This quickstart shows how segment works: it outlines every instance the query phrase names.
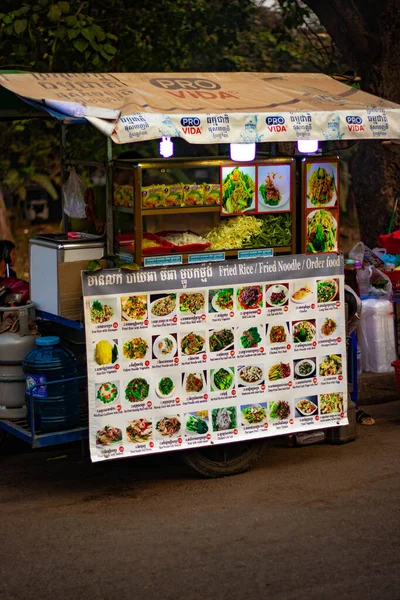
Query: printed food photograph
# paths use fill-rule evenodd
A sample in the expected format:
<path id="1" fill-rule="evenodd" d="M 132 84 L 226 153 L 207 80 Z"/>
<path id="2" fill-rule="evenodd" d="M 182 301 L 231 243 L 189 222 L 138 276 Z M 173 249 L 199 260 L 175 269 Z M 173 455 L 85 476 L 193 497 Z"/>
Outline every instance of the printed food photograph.
<path id="1" fill-rule="evenodd" d="M 212 419 L 213 431 L 215 432 L 233 429 L 237 426 L 237 421 L 236 406 L 229 406 L 231 407 L 216 408 L 212 410 Z"/>
<path id="2" fill-rule="evenodd" d="M 235 381 L 234 380 L 234 370 L 232 367 L 220 368 L 211 370 L 211 391 L 227 391 L 233 389 Z"/>
<path id="3" fill-rule="evenodd" d="M 183 333 L 182 335 L 180 343 L 181 354 L 188 356 L 192 356 L 202 352 L 205 350 L 205 336 L 204 332 L 199 333 L 193 331 L 185 335 Z"/>
<path id="4" fill-rule="evenodd" d="M 276 284 L 266 287 L 266 301 L 267 307 L 279 307 L 287 305 L 289 297 L 289 287 L 288 283 L 284 283 L 280 284 Z"/>
<path id="5" fill-rule="evenodd" d="M 313 289 L 311 285 L 307 284 L 295 284 L 295 291 L 292 293 L 291 298 L 292 301 L 297 304 L 303 304 L 312 301 L 313 295 Z"/>
<path id="6" fill-rule="evenodd" d="M 126 428 L 126 432 L 128 440 L 133 443 L 144 443 L 150 441 L 152 438 L 152 422 L 145 418 L 142 418 L 130 421 L 129 422 Z"/>
<path id="7" fill-rule="evenodd" d="M 307 188 L 306 192 L 307 198 L 307 208 L 322 207 L 336 207 L 337 201 L 338 163 L 334 162 L 323 162 L 321 163 L 307 163 L 306 168 Z"/>
<path id="8" fill-rule="evenodd" d="M 306 236 L 306 254 L 320 253 L 333 252 L 338 250 L 337 236 L 338 232 L 337 211 L 332 212 L 324 209 L 313 211 L 307 215 Z"/>
<path id="9" fill-rule="evenodd" d="M 126 322 L 133 321 L 142 321 L 146 319 L 147 315 L 147 295 L 135 295 L 131 296 L 121 297 L 121 311 L 122 321 Z"/>
<path id="10" fill-rule="evenodd" d="M 269 415 L 272 420 L 282 421 L 288 419 L 291 413 L 291 409 L 290 404 L 286 401 L 282 400 L 280 401 L 273 401 L 269 402 Z"/>
<path id="11" fill-rule="evenodd" d="M 156 424 L 156 430 L 159 436 L 171 438 L 178 435 L 181 429 L 181 422 L 179 416 L 166 416 L 159 419 Z"/>
<path id="12" fill-rule="evenodd" d="M 267 403 L 261 403 L 257 404 L 250 404 L 242 405 L 240 408 L 242 416 L 242 421 L 243 425 L 261 425 L 267 421 Z"/>
<path id="13" fill-rule="evenodd" d="M 145 401 L 149 395 L 149 391 L 150 387 L 148 381 L 144 378 L 138 377 L 132 379 L 127 385 L 125 391 L 125 397 L 127 401 L 132 403 L 141 402 Z"/>
<path id="14" fill-rule="evenodd" d="M 182 379 L 183 389 L 186 394 L 190 395 L 202 393 L 206 390 L 206 385 L 207 380 L 205 370 L 200 372 L 187 372 L 182 375 Z"/>
<path id="15" fill-rule="evenodd" d="M 316 358 L 305 358 L 307 359 L 302 359 L 294 361 L 294 373 L 296 379 L 304 379 L 309 378 L 315 376 L 316 370 Z"/>
<path id="16" fill-rule="evenodd" d="M 164 376 L 159 379 L 155 386 L 156 393 L 158 397 L 163 398 L 167 398 L 171 397 L 174 393 L 177 385 L 176 383 L 175 376 Z"/>
<path id="17" fill-rule="evenodd" d="M 187 413 L 185 415 L 185 425 L 186 433 L 190 435 L 204 435 L 209 432 L 208 411 L 206 410 L 203 411 L 199 410 L 199 411 Z"/>
<path id="18" fill-rule="evenodd" d="M 219 352 L 224 350 L 233 349 L 234 345 L 234 334 L 232 328 L 225 328 L 218 330 L 211 330 L 209 333 L 209 349 L 211 353 Z"/>
<path id="19" fill-rule="evenodd" d="M 342 375 L 343 371 L 342 370 L 342 356 L 340 355 L 333 354 L 325 356 L 320 364 L 319 369 L 319 375 L 323 377 L 332 376 Z"/>
<path id="20" fill-rule="evenodd" d="M 289 211 L 291 207 L 291 165 L 273 165 L 265 166 L 257 166 L 258 178 L 258 213 L 265 213 L 275 211 Z"/>
<path id="21" fill-rule="evenodd" d="M 228 312 L 233 310 L 234 306 L 234 292 L 233 288 L 227 288 L 219 290 L 210 290 L 209 295 L 209 306 L 210 312 Z"/>
<path id="22" fill-rule="evenodd" d="M 116 427 L 110 425 L 106 425 L 105 427 L 97 431 L 96 436 L 96 444 L 102 446 L 108 446 L 122 441 L 122 430 Z"/>
<path id="23" fill-rule="evenodd" d="M 295 398 L 295 418 L 312 416 L 318 412 L 318 397 L 313 395 L 314 396 L 304 396 L 300 398 Z"/>
<path id="24" fill-rule="evenodd" d="M 205 300 L 203 292 L 185 292 L 180 294 L 179 301 L 179 308 L 181 313 L 186 314 L 191 314 L 195 315 L 200 312 L 204 312 L 205 308 Z"/>
<path id="25" fill-rule="evenodd" d="M 222 194 L 222 202 L 221 213 L 227 215 L 239 214 L 254 211 L 255 209 L 255 186 L 256 176 L 255 167 L 241 166 L 232 167 L 221 167 Z"/>
<path id="26" fill-rule="evenodd" d="M 90 315 L 92 324 L 100 324 L 108 322 L 111 320 L 115 313 L 113 308 L 107 304 L 103 303 L 98 300 L 94 300 L 90 305 Z"/>
<path id="27" fill-rule="evenodd" d="M 275 364 L 269 368 L 268 375 L 268 380 L 271 382 L 287 379 L 291 374 L 291 370 L 290 363 L 278 362 L 280 363 Z"/>
<path id="28" fill-rule="evenodd" d="M 94 354 L 94 358 L 97 364 L 100 366 L 110 365 L 115 363 L 118 358 L 118 353 L 117 340 L 112 340 L 112 342 L 105 340 L 101 340 L 96 344 Z"/>
<path id="29" fill-rule="evenodd" d="M 97 391 L 96 396 L 97 400 L 98 400 L 104 404 L 110 404 L 115 401 L 118 397 L 119 393 L 118 387 L 116 383 L 106 382 L 97 387 Z"/>
<path id="30" fill-rule="evenodd" d="M 316 328 L 316 320 L 304 320 L 302 321 L 298 321 L 292 322 L 292 332 L 293 340 L 294 344 L 299 344 L 312 342 L 315 340 Z"/>
<path id="31" fill-rule="evenodd" d="M 317 281 L 317 303 L 325 303 L 334 301 L 338 299 L 339 293 L 339 283 L 337 279 L 328 279 L 324 280 Z"/>
<path id="32" fill-rule="evenodd" d="M 239 341 L 240 349 L 246 350 L 259 347 L 260 343 L 262 343 L 262 334 L 260 326 L 253 326 L 247 329 L 240 330 L 239 335 Z"/>
<path id="33" fill-rule="evenodd" d="M 150 296 L 150 312 L 153 319 L 160 319 L 173 316 L 176 310 L 176 294 L 174 293 L 163 295 L 154 295 Z"/>
<path id="34" fill-rule="evenodd" d="M 123 342 L 122 352 L 125 359 L 130 360 L 143 360 L 148 352 L 149 348 L 149 344 L 144 338 L 140 337 L 136 337 Z"/>
<path id="35" fill-rule="evenodd" d="M 321 327 L 320 328 L 320 336 L 322 339 L 326 338 L 330 338 L 335 335 L 337 334 L 337 327 L 338 329 L 337 318 L 327 317 L 323 320 Z"/>
<path id="36" fill-rule="evenodd" d="M 174 358 L 177 354 L 177 334 L 164 334 L 156 336 L 152 336 L 152 357 L 161 360 L 166 360 Z"/>
<path id="37" fill-rule="evenodd" d="M 258 285 L 253 285 L 240 288 L 237 292 L 237 306 L 239 310 L 248 310 L 257 309 L 261 307 L 263 298 L 262 286 Z"/>
<path id="38" fill-rule="evenodd" d="M 280 324 L 267 324 L 267 339 L 270 344 L 285 344 L 290 341 L 289 334 L 289 323 L 285 322 Z"/>
<path id="39" fill-rule="evenodd" d="M 237 369 L 238 385 L 242 387 L 246 387 L 257 386 L 261 385 L 264 381 L 264 371 L 262 365 L 247 365 L 245 366 L 239 366 Z"/>
<path id="40" fill-rule="evenodd" d="M 336 393 L 321 394 L 320 399 L 320 411 L 322 415 L 342 413 L 344 410 L 343 393 Z"/>

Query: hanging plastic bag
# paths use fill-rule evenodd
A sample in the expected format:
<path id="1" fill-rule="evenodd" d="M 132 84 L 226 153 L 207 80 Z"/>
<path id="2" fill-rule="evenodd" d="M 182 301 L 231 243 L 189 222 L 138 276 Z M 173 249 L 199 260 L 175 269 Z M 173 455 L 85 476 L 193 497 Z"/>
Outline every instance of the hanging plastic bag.
<path id="1" fill-rule="evenodd" d="M 350 251 L 348 255 L 350 259 L 361 262 L 365 266 L 373 266 L 377 268 L 383 268 L 384 264 L 380 257 L 372 251 L 369 247 L 365 246 L 363 242 L 358 242 Z"/>
<path id="2" fill-rule="evenodd" d="M 81 177 L 76 173 L 75 168 L 72 168 L 68 179 L 62 189 L 64 205 L 64 211 L 69 217 L 77 219 L 85 219 L 86 217 L 84 198 L 86 187 Z"/>
<path id="3" fill-rule="evenodd" d="M 362 372 L 387 373 L 393 372 L 393 368 L 391 364 L 396 358 L 396 348 L 394 322 L 393 305 L 389 300 L 370 298 L 362 301 L 362 311 L 357 333 L 357 338 L 361 350 Z"/>

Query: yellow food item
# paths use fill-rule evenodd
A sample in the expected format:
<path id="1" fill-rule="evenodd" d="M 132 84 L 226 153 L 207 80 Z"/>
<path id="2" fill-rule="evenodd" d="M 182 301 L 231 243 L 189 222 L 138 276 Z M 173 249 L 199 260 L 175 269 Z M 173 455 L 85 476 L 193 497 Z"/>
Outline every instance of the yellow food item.
<path id="1" fill-rule="evenodd" d="M 160 245 L 160 244 L 150 239 L 144 238 L 142 241 L 142 249 L 152 248 L 155 247 L 159 247 Z"/>
<path id="2" fill-rule="evenodd" d="M 241 248 L 244 242 L 250 240 L 252 235 L 256 236 L 262 233 L 262 221 L 253 216 L 237 216 L 221 222 L 218 226 L 210 231 L 206 236 L 211 245 L 211 250 L 225 250 Z"/>
<path id="3" fill-rule="evenodd" d="M 113 349 L 111 343 L 106 340 L 102 340 L 96 344 L 95 353 L 95 359 L 98 365 L 104 365 L 112 363 L 112 351 Z"/>
<path id="4" fill-rule="evenodd" d="M 206 410 L 202 410 L 204 411 L 197 411 L 197 416 L 203 419 L 207 418 L 208 414 L 208 411 Z"/>

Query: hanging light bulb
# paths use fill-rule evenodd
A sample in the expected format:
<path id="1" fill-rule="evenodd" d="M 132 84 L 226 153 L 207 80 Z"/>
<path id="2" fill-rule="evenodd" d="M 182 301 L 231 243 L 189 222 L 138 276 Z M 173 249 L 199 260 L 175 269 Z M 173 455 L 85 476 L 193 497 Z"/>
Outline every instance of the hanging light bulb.
<path id="1" fill-rule="evenodd" d="M 304 154 L 310 153 L 314 153 L 318 152 L 319 144 L 318 140 L 298 140 L 297 142 L 297 146 L 298 152 Z"/>
<path id="2" fill-rule="evenodd" d="M 256 152 L 256 143 L 230 143 L 230 154 L 231 160 L 239 162 L 246 162 L 254 160 Z"/>
<path id="3" fill-rule="evenodd" d="M 162 137 L 161 141 L 159 145 L 159 151 L 160 155 L 166 158 L 172 157 L 174 152 L 173 143 L 170 137 Z"/>

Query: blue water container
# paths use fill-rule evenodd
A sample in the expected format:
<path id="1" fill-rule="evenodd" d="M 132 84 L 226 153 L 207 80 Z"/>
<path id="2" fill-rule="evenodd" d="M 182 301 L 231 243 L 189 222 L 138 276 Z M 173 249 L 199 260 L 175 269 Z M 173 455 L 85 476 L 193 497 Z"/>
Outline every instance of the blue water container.
<path id="1" fill-rule="evenodd" d="M 78 381 L 67 381 L 48 386 L 44 384 L 54 381 L 77 377 L 77 362 L 73 353 L 61 346 L 59 336 L 47 336 L 36 339 L 36 347 L 27 354 L 23 362 L 23 368 L 26 379 L 26 398 L 28 417 L 28 423 L 30 419 L 30 398 L 29 389 L 35 385 L 42 384 L 33 391 L 35 429 L 45 432 L 53 432 L 73 428 L 79 423 L 79 403 Z"/>

